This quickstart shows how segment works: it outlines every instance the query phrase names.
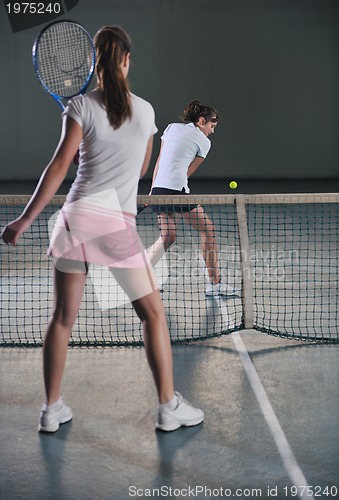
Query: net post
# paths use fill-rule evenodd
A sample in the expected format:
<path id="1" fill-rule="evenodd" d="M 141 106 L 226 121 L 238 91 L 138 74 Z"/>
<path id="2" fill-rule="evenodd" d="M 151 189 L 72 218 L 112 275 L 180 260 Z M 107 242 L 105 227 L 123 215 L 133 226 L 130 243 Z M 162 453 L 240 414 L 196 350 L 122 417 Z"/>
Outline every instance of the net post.
<path id="1" fill-rule="evenodd" d="M 240 257 L 242 272 L 242 299 L 243 305 L 244 327 L 246 329 L 253 329 L 253 292 L 252 277 L 250 257 L 250 249 L 248 232 L 245 199 L 244 195 L 236 195 L 235 200 L 238 224 L 240 245 Z"/>

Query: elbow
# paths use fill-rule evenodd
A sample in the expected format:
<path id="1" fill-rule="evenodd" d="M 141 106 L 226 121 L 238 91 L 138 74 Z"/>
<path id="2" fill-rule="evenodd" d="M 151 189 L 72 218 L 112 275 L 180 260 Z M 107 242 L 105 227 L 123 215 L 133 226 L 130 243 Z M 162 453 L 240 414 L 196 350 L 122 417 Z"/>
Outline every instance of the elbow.
<path id="1" fill-rule="evenodd" d="M 52 179 L 57 183 L 61 184 L 65 178 L 69 169 L 71 162 L 67 162 L 59 161 L 55 159 L 48 165 L 45 171 L 45 176 L 48 176 L 49 179 Z"/>
<path id="2" fill-rule="evenodd" d="M 66 177 L 70 164 L 69 165 L 65 163 L 57 163 L 53 165 L 51 169 L 51 172 L 55 177 L 63 180 Z"/>

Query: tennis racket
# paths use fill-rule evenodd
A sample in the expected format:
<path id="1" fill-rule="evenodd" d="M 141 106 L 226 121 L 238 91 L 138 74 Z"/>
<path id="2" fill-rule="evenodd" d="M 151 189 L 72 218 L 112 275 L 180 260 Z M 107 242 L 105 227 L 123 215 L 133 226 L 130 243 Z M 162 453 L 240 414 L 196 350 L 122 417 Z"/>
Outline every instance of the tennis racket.
<path id="1" fill-rule="evenodd" d="M 145 204 L 147 205 L 142 205 L 138 207 L 137 211 L 137 215 L 141 213 L 141 212 L 147 208 L 148 208 L 149 205 Z"/>
<path id="2" fill-rule="evenodd" d="M 86 90 L 89 84 L 93 74 L 95 65 L 95 49 L 93 41 L 88 32 L 78 23 L 71 21 L 60 20 L 52 23 L 43 28 L 34 43 L 32 52 L 34 69 L 37 77 L 42 86 L 55 100 L 64 111 L 63 99 L 69 99 L 77 95 L 83 94 Z"/>

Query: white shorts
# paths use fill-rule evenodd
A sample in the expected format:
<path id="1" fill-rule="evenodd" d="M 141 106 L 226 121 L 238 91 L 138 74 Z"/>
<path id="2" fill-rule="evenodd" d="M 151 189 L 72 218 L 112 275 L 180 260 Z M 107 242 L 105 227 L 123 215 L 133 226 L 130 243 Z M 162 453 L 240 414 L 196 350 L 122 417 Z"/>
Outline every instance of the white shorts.
<path id="1" fill-rule="evenodd" d="M 136 269 L 149 265 L 149 258 L 136 228 L 135 215 L 116 211 L 107 213 L 105 210 L 100 213 L 87 210 L 85 206 L 78 207 L 73 204 L 65 205 L 58 213 L 51 234 L 48 255 L 54 258 L 55 262 L 61 259 L 81 262 L 89 264 L 93 263 L 108 267 Z"/>

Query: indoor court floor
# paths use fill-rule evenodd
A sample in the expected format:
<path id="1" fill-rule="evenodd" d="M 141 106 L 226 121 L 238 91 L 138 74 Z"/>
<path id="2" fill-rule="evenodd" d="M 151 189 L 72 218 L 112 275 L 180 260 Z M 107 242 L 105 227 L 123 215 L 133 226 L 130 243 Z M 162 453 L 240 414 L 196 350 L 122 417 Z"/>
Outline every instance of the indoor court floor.
<path id="1" fill-rule="evenodd" d="M 73 421 L 62 426 L 57 433 L 49 435 L 37 433 L 38 415 L 43 398 L 43 386 L 41 372 L 41 349 L 4 348 L 0 350 L 1 361 L 0 412 L 0 499 L 5 500 L 95 500 L 142 498 L 290 498 L 337 498 L 339 485 L 339 437 L 338 348 L 334 345 L 322 345 L 273 337 L 253 330 L 247 330 L 211 340 L 173 346 L 176 389 L 206 413 L 203 425 L 167 433 L 155 431 L 156 395 L 143 348 L 70 348 L 63 386 L 64 401 L 73 408 Z"/>

